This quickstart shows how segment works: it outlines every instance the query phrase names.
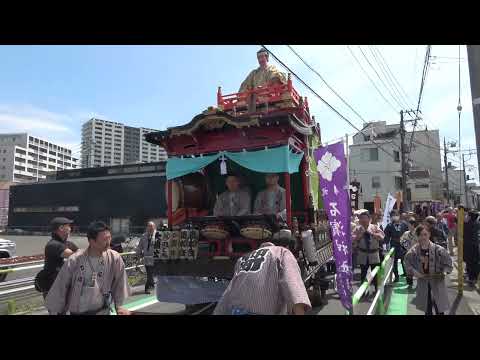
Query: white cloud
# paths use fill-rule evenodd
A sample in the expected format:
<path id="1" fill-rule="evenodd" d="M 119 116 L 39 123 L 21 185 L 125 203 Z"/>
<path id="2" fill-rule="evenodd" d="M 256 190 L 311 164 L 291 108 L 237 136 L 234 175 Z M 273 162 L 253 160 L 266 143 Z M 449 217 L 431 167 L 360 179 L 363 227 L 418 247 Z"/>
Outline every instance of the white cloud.
<path id="1" fill-rule="evenodd" d="M 80 130 L 81 124 L 94 114 L 83 111 L 79 111 L 71 114 L 65 113 L 53 112 L 42 108 L 27 104 L 11 105 L 13 104 L 0 104 L 0 133 L 27 132 L 30 134 L 69 148 L 78 156 L 80 149 L 81 135 Z"/>
<path id="2" fill-rule="evenodd" d="M 46 110 L 34 107 L 30 105 L 21 105 L 17 106 L 7 105 L 0 105 L 0 131 L 5 132 L 22 131 L 46 133 L 54 132 L 55 133 L 72 133 L 72 130 L 64 123 L 71 121 L 71 117 L 65 114 L 54 113 Z"/>

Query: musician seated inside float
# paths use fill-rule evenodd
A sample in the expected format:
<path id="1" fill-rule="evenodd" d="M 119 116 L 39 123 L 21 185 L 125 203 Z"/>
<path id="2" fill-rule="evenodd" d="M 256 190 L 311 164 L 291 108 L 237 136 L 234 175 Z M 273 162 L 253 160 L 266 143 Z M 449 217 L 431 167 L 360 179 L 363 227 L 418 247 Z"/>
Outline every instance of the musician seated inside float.
<path id="1" fill-rule="evenodd" d="M 254 214 L 267 215 L 276 215 L 277 220 L 280 222 L 286 222 L 286 190 L 279 185 L 279 174 L 271 173 L 265 176 L 266 189 L 258 193 L 254 205 Z"/>
<path id="2" fill-rule="evenodd" d="M 213 216 L 243 216 L 251 214 L 251 196 L 249 190 L 241 187 L 241 178 L 235 174 L 229 174 L 226 179 L 226 184 L 227 190 L 218 196 L 213 211 Z"/>

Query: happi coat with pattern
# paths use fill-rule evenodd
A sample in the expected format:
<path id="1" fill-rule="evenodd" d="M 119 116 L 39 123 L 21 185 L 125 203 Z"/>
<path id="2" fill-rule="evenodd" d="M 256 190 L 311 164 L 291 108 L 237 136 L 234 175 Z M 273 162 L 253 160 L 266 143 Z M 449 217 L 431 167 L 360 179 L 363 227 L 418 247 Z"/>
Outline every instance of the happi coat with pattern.
<path id="1" fill-rule="evenodd" d="M 86 280 L 85 275 L 88 264 L 86 249 L 81 249 L 67 259 L 60 271 L 46 298 L 45 305 L 49 312 L 54 314 L 77 313 L 81 313 L 81 304 L 82 288 Z M 97 278 L 99 288 L 103 294 L 111 293 L 112 300 L 117 307 L 122 305 L 130 293 L 130 290 L 123 260 L 119 254 L 113 250 L 109 249 L 102 254 L 102 269 Z"/>
<path id="2" fill-rule="evenodd" d="M 297 260 L 289 250 L 283 247 L 275 246 L 271 243 L 264 243 L 260 248 L 240 258 L 236 263 L 234 276 L 217 305 L 213 314 L 218 315 L 231 315 L 233 308 L 240 308 L 254 314 L 267 315 L 289 314 L 294 304 L 305 304 L 307 308 L 311 308 L 311 304 L 303 282 Z"/>
<path id="3" fill-rule="evenodd" d="M 432 300 L 436 303 L 439 312 L 444 312 L 448 311 L 450 306 L 445 281 L 443 274 L 452 272 L 453 268 L 453 261 L 447 250 L 443 247 L 430 241 L 429 246 L 429 255 L 428 262 L 429 274 L 438 274 L 441 276 L 431 279 L 418 278 L 417 283 L 415 304 L 417 308 L 422 311 L 427 311 L 428 288 L 428 284 L 430 284 Z M 404 259 L 407 272 L 410 273 L 415 270 L 420 273 L 424 273 L 421 260 L 422 257 L 420 244 L 417 243 L 409 250 Z"/>

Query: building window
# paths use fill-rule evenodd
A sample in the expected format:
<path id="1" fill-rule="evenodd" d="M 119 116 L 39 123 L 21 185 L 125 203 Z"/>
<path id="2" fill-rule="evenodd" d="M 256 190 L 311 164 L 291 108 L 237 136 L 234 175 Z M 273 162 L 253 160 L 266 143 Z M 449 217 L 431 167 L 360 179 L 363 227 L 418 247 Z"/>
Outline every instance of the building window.
<path id="1" fill-rule="evenodd" d="M 429 188 L 429 184 L 415 184 L 415 188 L 419 189 L 420 188 Z"/>
<path id="2" fill-rule="evenodd" d="M 374 189 L 379 188 L 381 187 L 380 178 L 379 176 L 376 176 L 372 177 L 372 188 Z"/>
<path id="3" fill-rule="evenodd" d="M 400 152 L 398 151 L 394 151 L 394 156 L 395 162 L 400 162 Z"/>
<path id="4" fill-rule="evenodd" d="M 378 153 L 378 148 L 369 148 L 367 149 L 362 149 L 361 152 L 361 157 L 362 161 L 377 161 L 379 160 Z"/>
<path id="5" fill-rule="evenodd" d="M 395 188 L 398 190 L 402 189 L 402 177 L 397 177 L 396 175 L 395 180 Z"/>

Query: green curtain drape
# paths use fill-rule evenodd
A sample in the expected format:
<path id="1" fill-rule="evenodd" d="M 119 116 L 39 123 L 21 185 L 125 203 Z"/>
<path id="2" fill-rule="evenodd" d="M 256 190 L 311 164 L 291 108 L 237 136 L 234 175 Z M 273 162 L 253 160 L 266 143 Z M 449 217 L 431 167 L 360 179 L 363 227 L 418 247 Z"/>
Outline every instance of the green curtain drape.
<path id="1" fill-rule="evenodd" d="M 214 161 L 218 159 L 223 155 L 241 166 L 256 172 L 269 173 L 282 173 L 287 172 L 291 174 L 298 172 L 299 166 L 303 157 L 303 153 L 296 154 L 290 151 L 289 147 L 287 145 L 274 148 L 268 148 L 263 150 L 235 152 L 220 152 L 214 155 L 191 157 L 173 157 L 168 159 L 166 168 L 167 176 L 167 180 L 177 178 L 200 170 Z"/>

